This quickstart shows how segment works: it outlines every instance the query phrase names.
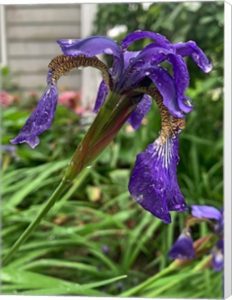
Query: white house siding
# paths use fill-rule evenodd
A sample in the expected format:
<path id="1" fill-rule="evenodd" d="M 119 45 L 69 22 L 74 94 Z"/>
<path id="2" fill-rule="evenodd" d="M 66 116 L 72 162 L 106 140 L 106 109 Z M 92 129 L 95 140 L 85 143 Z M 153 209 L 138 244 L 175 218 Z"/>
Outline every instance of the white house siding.
<path id="1" fill-rule="evenodd" d="M 6 25 L 7 61 L 13 76 L 14 82 L 19 86 L 20 90 L 25 91 L 42 90 L 46 83 L 47 65 L 53 57 L 61 53 L 56 40 L 62 38 L 77 38 L 81 37 L 81 27 L 80 23 L 81 17 L 81 8 L 80 4 L 68 5 L 60 5 L 17 5 L 5 6 L 5 19 Z M 80 71 L 74 71 L 69 75 L 65 76 L 59 80 L 59 89 L 81 89 L 82 76 Z"/>

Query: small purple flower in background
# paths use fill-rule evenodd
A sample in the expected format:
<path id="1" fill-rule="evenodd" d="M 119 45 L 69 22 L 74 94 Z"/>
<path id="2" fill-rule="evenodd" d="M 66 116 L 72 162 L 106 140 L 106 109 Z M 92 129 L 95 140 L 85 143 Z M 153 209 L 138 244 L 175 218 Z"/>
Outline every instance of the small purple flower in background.
<path id="1" fill-rule="evenodd" d="M 192 205 L 191 208 L 191 214 L 196 220 L 191 220 L 191 224 L 186 228 L 174 244 L 169 252 L 169 257 L 172 259 L 191 259 L 198 255 L 198 248 L 206 239 L 202 238 L 194 243 L 191 237 L 190 232 L 189 226 L 193 226 L 198 220 L 213 220 L 213 235 L 217 241 L 213 240 L 211 247 L 208 249 L 212 256 L 211 262 L 212 266 L 215 271 L 222 271 L 224 264 L 224 252 L 223 229 L 223 214 L 217 209 L 211 206 L 199 205 Z M 190 224 L 190 222 L 188 220 L 187 222 Z"/>
<path id="2" fill-rule="evenodd" d="M 0 156 L 2 153 L 6 153 L 8 154 L 13 158 L 17 159 L 18 157 L 17 158 L 16 147 L 11 145 L 6 144 L 8 145 L 0 145 Z"/>
<path id="3" fill-rule="evenodd" d="M 193 241 L 191 236 L 190 231 L 185 229 L 181 235 L 178 238 L 174 244 L 169 252 L 169 257 L 172 259 L 191 259 L 195 257 L 195 253 L 193 245 Z"/>
<path id="4" fill-rule="evenodd" d="M 190 208 L 192 208 L 192 215 L 196 218 L 200 218 L 212 220 L 215 220 L 215 223 L 213 227 L 214 231 L 218 238 L 218 239 L 217 243 L 213 246 L 211 253 L 212 253 L 212 265 L 215 271 L 220 271 L 223 269 L 224 263 L 224 242 L 223 238 L 224 228 L 224 222 L 223 213 L 217 209 L 211 206 L 199 205 L 194 205 Z"/>
<path id="5" fill-rule="evenodd" d="M 173 44 L 164 36 L 154 32 L 144 31 L 137 31 L 127 35 L 119 46 L 110 38 L 102 36 L 94 36 L 83 39 L 62 39 L 58 41 L 63 54 L 55 58 L 50 62 L 47 80 L 48 85 L 35 110 L 31 115 L 17 137 L 12 140 L 13 144 L 26 142 L 33 148 L 39 144 L 38 136 L 48 129 L 52 123 L 57 105 L 58 93 L 56 83 L 61 76 L 73 68 L 91 66 L 100 70 L 103 78 L 98 91 L 94 109 L 100 115 L 106 104 L 110 108 L 108 115 L 112 113 L 113 118 L 117 118 L 107 134 L 106 129 L 110 122 L 101 117 L 99 122 L 99 130 L 93 130 L 95 136 L 88 140 L 89 148 L 85 147 L 85 152 L 93 151 L 82 157 L 86 160 L 95 156 L 93 153 L 99 153 L 99 148 L 103 149 L 125 122 L 129 121 L 134 129 L 138 129 L 144 117 L 149 111 L 151 107 L 151 97 L 157 102 L 161 116 L 161 129 L 159 137 L 148 146 L 146 150 L 138 155 L 134 166 L 129 184 L 129 190 L 132 196 L 141 206 L 166 223 L 171 223 L 170 211 L 185 211 L 187 207 L 178 184 L 176 171 L 179 160 L 178 150 L 179 146 L 179 135 L 185 125 L 185 116 L 193 109 L 190 101 L 185 94 L 189 84 L 189 73 L 183 57 L 190 56 L 197 65 L 203 72 L 207 73 L 212 69 L 212 65 L 202 50 L 193 41 Z M 147 38 L 152 41 L 140 51 L 129 51 L 128 47 L 136 41 Z M 109 68 L 95 56 L 99 54 L 105 54 L 113 56 L 113 63 Z M 160 64 L 164 62 L 170 63 L 172 69 L 171 73 Z M 120 114 L 116 114 L 118 107 L 122 107 Z M 126 99 L 131 99 L 126 107 Z M 82 162 L 82 167 L 87 162 Z M 105 122 L 104 126 L 100 124 Z"/>
<path id="6" fill-rule="evenodd" d="M 102 245 L 101 249 L 104 254 L 107 255 L 109 254 L 110 250 L 109 246 L 104 244 L 105 245 Z"/>

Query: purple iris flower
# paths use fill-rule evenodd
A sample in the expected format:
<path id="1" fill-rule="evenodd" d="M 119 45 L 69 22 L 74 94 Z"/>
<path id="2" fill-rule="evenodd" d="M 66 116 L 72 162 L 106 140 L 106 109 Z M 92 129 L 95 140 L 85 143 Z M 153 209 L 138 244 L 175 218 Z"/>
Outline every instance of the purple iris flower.
<path id="1" fill-rule="evenodd" d="M 212 258 L 212 266 L 215 271 L 220 271 L 223 269 L 224 261 L 224 252 L 223 229 L 223 213 L 217 209 L 211 206 L 201 205 L 192 205 L 191 208 L 191 213 L 194 218 L 200 219 L 213 220 L 214 224 L 213 231 L 217 238 L 217 242 L 213 246 L 211 250 Z M 169 252 L 169 257 L 172 259 L 190 259 L 194 258 L 196 254 L 195 251 L 189 229 L 184 229 L 183 233 L 180 236 L 174 244 Z"/>
<path id="2" fill-rule="evenodd" d="M 223 213 L 219 210 L 211 206 L 199 205 L 194 205 L 190 208 L 192 208 L 192 212 L 191 212 L 194 217 L 199 218 L 214 220 L 215 222 L 214 227 L 214 231 L 217 236 L 218 236 L 218 240 L 217 242 L 212 249 L 211 254 L 212 252 L 212 265 L 215 271 L 220 271 L 223 269 L 224 263 L 224 243 L 223 236 L 224 226 L 224 222 Z"/>
<path id="3" fill-rule="evenodd" d="M 148 31 L 137 31 L 127 35 L 119 45 L 110 38 L 102 36 L 94 36 L 83 39 L 60 39 L 58 43 L 63 53 L 62 58 L 58 58 L 50 63 L 47 80 L 48 84 L 46 91 L 41 98 L 36 108 L 29 118 L 17 137 L 12 140 L 13 144 L 27 142 L 33 149 L 39 142 L 38 136 L 51 126 L 54 117 L 57 101 L 57 92 L 56 81 L 62 75 L 73 67 L 86 66 L 96 67 L 102 72 L 103 78 L 98 91 L 94 111 L 98 112 L 104 103 L 109 99 L 110 94 L 116 95 L 119 99 L 123 96 L 133 97 L 136 101 L 136 106 L 128 119 L 134 129 L 139 128 L 143 118 L 149 111 L 151 107 L 151 97 L 155 98 L 160 110 L 162 122 L 160 136 L 143 152 L 138 155 L 129 184 L 129 191 L 142 207 L 167 223 L 171 222 L 169 211 L 182 211 L 186 209 L 186 205 L 178 184 L 176 171 L 179 160 L 178 152 L 180 131 L 184 128 L 183 124 L 185 116 L 193 109 L 188 98 L 185 94 L 189 84 L 189 73 L 183 57 L 190 56 L 202 71 L 207 73 L 212 69 L 212 65 L 202 50 L 192 41 L 181 43 L 172 44 L 167 38 L 160 34 Z M 151 43 L 139 51 L 129 51 L 128 47 L 135 41 L 146 38 L 150 39 Z M 95 56 L 101 54 L 111 55 L 114 63 L 108 68 Z M 163 61 L 172 66 L 172 74 L 162 66 Z M 59 64 L 62 59 L 62 65 Z"/>

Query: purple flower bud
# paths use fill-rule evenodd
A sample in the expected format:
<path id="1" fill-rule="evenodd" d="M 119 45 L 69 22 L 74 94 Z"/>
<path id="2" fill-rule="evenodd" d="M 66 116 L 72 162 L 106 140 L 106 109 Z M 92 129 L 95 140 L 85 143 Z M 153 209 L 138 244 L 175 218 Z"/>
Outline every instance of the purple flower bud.
<path id="1" fill-rule="evenodd" d="M 108 254 L 110 250 L 109 246 L 107 245 L 102 245 L 101 249 L 104 254 Z"/>
<path id="2" fill-rule="evenodd" d="M 172 259 L 192 259 L 195 257 L 195 253 L 193 245 L 193 241 L 191 237 L 190 233 L 188 230 L 184 230 L 183 232 L 176 241 L 169 252 L 169 257 Z"/>
<path id="3" fill-rule="evenodd" d="M 221 238 L 221 240 L 219 240 L 215 246 L 212 251 L 212 264 L 213 268 L 215 271 L 219 271 L 223 270 L 224 264 L 224 242 Z"/>

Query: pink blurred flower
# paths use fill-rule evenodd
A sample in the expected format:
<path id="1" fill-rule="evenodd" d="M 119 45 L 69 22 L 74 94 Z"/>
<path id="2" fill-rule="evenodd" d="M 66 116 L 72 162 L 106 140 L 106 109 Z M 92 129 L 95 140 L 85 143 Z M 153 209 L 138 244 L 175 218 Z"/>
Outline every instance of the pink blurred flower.
<path id="1" fill-rule="evenodd" d="M 0 91 L 0 106 L 5 107 L 7 107 L 11 105 L 15 100 L 16 99 L 15 96 L 12 95 L 5 91 Z"/>
<path id="2" fill-rule="evenodd" d="M 65 91 L 60 94 L 58 101 L 60 104 L 65 106 L 73 110 L 76 114 L 81 115 L 85 112 L 85 109 L 81 106 L 80 99 L 80 93 L 76 91 Z"/>

